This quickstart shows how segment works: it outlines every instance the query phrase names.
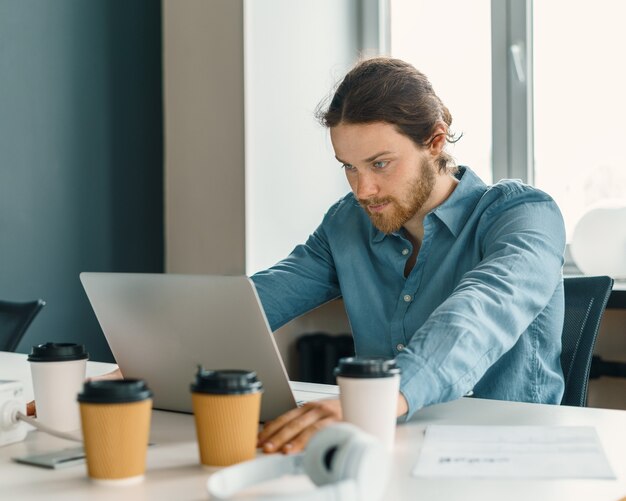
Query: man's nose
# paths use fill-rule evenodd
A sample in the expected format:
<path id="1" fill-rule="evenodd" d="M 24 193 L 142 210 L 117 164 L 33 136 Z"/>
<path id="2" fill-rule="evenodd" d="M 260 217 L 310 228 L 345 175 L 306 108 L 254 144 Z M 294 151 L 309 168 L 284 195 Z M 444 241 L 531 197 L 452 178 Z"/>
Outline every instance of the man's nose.
<path id="1" fill-rule="evenodd" d="M 378 185 L 374 175 L 366 172 L 367 173 L 359 173 L 355 192 L 358 199 L 368 199 L 372 197 L 377 195 L 379 191 Z"/>

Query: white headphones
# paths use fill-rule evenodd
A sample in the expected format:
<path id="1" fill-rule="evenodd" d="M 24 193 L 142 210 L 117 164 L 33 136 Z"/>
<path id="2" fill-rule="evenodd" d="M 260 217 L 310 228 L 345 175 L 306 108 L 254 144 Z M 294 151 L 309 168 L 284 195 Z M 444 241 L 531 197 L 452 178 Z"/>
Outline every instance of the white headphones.
<path id="1" fill-rule="evenodd" d="M 306 473 L 315 484 L 322 488 L 296 494 L 299 501 L 378 501 L 383 497 L 390 471 L 390 454 L 379 440 L 348 423 L 338 423 L 322 429 L 311 439 L 304 453 L 288 456 L 278 454 L 266 456 L 225 468 L 211 475 L 206 485 L 212 500 L 231 500 L 238 491 L 260 482 L 290 474 L 294 475 Z M 295 494 L 255 498 L 257 501 L 264 501 L 294 499 Z"/>

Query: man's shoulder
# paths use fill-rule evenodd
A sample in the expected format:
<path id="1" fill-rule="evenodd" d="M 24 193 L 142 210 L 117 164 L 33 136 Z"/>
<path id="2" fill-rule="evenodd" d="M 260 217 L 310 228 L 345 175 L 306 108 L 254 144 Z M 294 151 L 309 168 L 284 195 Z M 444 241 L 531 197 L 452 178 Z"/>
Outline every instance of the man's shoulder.
<path id="1" fill-rule="evenodd" d="M 361 206 L 356 198 L 352 193 L 348 193 L 332 205 L 327 211 L 322 221 L 321 228 L 329 236 L 340 236 L 341 240 L 347 238 L 348 236 L 355 237 L 355 235 L 370 235 L 372 231 L 371 221 Z"/>
<path id="2" fill-rule="evenodd" d="M 482 225 L 491 226 L 497 220 L 502 222 L 512 218 L 518 218 L 522 216 L 533 224 L 541 226 L 548 226 L 555 229 L 563 225 L 562 215 L 557 204 L 549 194 L 537 188 L 524 183 L 519 180 L 507 179 L 490 186 L 483 196 L 480 204 L 481 208 L 477 211 Z"/>
<path id="3" fill-rule="evenodd" d="M 527 184 L 518 179 L 503 179 L 488 187 L 482 198 L 492 204 L 498 205 L 502 203 L 509 204 L 543 202 L 555 203 L 553 198 L 545 192 L 537 188 Z"/>
<path id="4" fill-rule="evenodd" d="M 359 203 L 352 192 L 349 192 L 333 204 L 327 211 L 325 219 L 345 217 L 353 217 L 362 215 L 363 211 Z"/>

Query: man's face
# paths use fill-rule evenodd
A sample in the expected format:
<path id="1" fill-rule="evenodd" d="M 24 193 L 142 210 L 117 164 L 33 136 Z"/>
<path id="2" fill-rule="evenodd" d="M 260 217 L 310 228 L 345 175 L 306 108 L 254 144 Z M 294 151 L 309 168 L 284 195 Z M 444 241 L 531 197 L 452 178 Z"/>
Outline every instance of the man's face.
<path id="1" fill-rule="evenodd" d="M 381 122 L 364 124 L 340 124 L 331 128 L 330 134 L 336 157 L 343 165 L 347 179 L 354 194 L 377 228 L 386 233 L 396 232 L 410 220 L 415 217 L 423 217 L 426 211 L 424 207 L 432 192 L 437 178 L 436 168 L 428 153 L 427 149 L 418 147 L 412 140 L 397 131 L 393 125 Z"/>

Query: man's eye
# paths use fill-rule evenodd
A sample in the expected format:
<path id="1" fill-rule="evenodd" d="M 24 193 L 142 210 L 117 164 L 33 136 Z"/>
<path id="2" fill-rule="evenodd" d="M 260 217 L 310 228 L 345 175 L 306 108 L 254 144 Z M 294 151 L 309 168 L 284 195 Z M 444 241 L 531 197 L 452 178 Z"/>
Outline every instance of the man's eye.
<path id="1" fill-rule="evenodd" d="M 349 164 L 342 164 L 342 168 L 346 170 L 346 171 L 350 171 L 350 172 L 355 170 L 355 167 L 353 165 Z"/>
<path id="2" fill-rule="evenodd" d="M 376 169 L 381 169 L 387 166 L 388 162 L 386 161 L 376 161 L 378 162 L 374 162 L 373 165 Z"/>

